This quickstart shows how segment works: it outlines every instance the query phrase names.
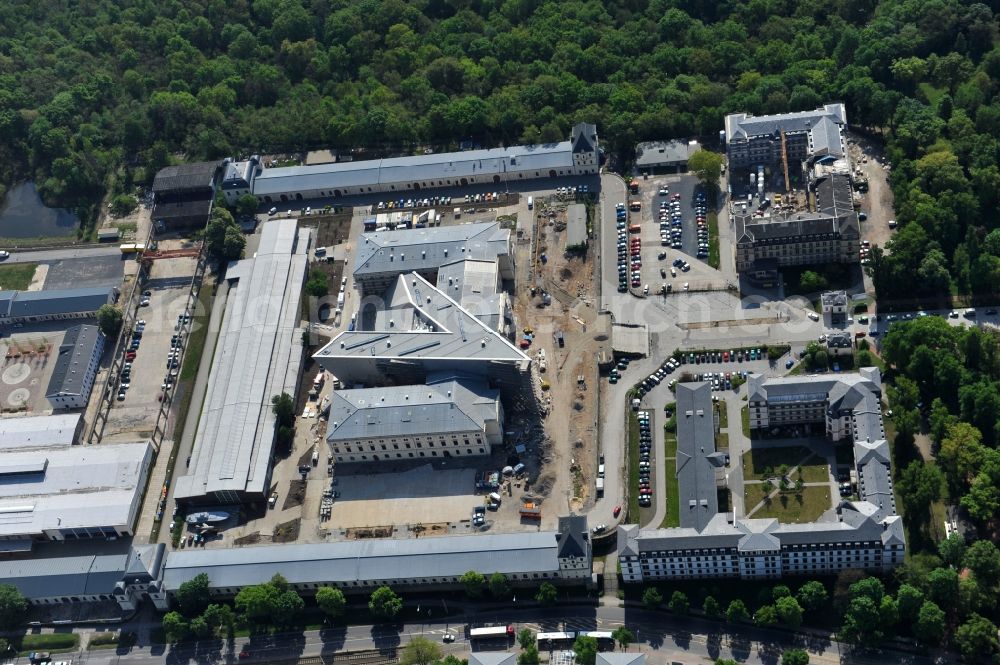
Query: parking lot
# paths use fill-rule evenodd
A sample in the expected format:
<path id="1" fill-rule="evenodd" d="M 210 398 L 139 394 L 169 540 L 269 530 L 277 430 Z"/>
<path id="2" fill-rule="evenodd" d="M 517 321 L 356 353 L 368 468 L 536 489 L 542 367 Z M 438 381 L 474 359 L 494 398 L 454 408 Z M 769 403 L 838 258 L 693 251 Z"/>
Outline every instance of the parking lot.
<path id="1" fill-rule="evenodd" d="M 175 367 L 167 367 L 173 335 L 183 334 L 175 328 L 186 305 L 190 281 L 195 269 L 196 258 L 182 257 L 155 262 L 144 290 L 148 292 L 148 305 L 140 307 L 136 321 L 144 321 L 139 342 L 130 361 L 129 372 L 117 375 L 111 385 L 115 400 L 109 415 L 104 437 L 120 432 L 149 432 L 154 425 L 168 372 L 180 370 L 179 359 L 174 363 Z"/>

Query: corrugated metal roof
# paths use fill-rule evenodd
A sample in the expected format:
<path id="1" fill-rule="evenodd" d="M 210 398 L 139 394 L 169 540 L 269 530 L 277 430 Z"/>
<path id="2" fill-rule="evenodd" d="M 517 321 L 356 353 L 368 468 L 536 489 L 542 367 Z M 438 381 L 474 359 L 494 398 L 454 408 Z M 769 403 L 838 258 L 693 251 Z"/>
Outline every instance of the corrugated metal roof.
<path id="1" fill-rule="evenodd" d="M 158 193 L 182 190 L 188 190 L 212 187 L 220 162 L 200 162 L 175 165 L 166 167 L 157 172 L 152 187 L 153 193 Z"/>
<path id="2" fill-rule="evenodd" d="M 238 263 L 240 278 L 230 286 L 209 380 L 206 400 L 203 404 L 190 465 L 186 474 L 177 480 L 175 495 L 178 499 L 200 498 L 221 491 L 264 493 L 273 440 L 274 417 L 271 406 L 271 396 L 284 392 L 293 393 L 298 370 L 297 358 L 301 355 L 301 336 L 298 332 L 301 289 L 305 273 L 309 234 L 307 229 L 298 229 L 296 219 L 270 221 L 264 224 L 256 257 Z"/>

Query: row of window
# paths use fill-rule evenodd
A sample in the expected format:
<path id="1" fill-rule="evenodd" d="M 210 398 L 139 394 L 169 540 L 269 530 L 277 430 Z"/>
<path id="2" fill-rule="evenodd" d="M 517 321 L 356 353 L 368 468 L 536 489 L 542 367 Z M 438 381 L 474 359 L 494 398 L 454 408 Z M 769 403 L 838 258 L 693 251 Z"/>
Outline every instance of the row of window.
<path id="1" fill-rule="evenodd" d="M 337 460 L 342 462 L 347 461 L 366 461 L 368 460 L 377 461 L 382 459 L 404 459 L 403 453 L 395 453 L 395 458 L 393 458 L 391 453 L 387 453 L 382 455 L 376 454 L 371 455 L 363 454 L 357 456 L 338 453 L 338 451 L 334 450 Z M 442 456 L 459 455 L 463 454 L 459 449 L 442 450 Z M 424 451 L 419 451 L 415 457 L 427 457 Z M 415 458 L 414 452 L 407 452 L 405 458 Z M 472 448 L 467 448 L 465 455 L 474 455 Z M 438 457 L 438 451 L 430 451 L 430 457 Z M 485 448 L 479 448 L 479 455 L 487 454 Z"/>
<path id="2" fill-rule="evenodd" d="M 364 452 L 364 447 L 365 443 L 357 442 L 358 450 L 352 450 L 351 445 L 347 443 L 343 444 L 343 452 L 349 453 L 354 452 Z M 468 446 L 472 445 L 468 434 L 463 434 L 462 445 Z M 448 446 L 448 441 L 443 437 L 439 437 L 439 446 L 443 448 Z M 429 435 L 426 443 L 429 448 L 435 448 L 435 443 Z M 400 446 L 395 439 L 391 439 L 391 444 L 394 450 L 399 450 Z M 411 449 L 411 445 L 408 437 L 403 439 L 405 449 Z M 482 444 L 482 438 L 478 433 L 475 437 L 475 442 L 478 446 Z M 415 445 L 417 449 L 423 448 L 423 444 L 419 440 L 419 436 L 415 440 Z M 376 451 L 376 444 L 368 441 L 369 451 Z M 379 440 L 380 449 L 384 451 L 388 449 L 383 440 Z M 458 439 L 452 439 L 450 445 L 456 447 L 460 445 Z M 334 452 L 339 454 L 340 448 L 335 445 Z"/>

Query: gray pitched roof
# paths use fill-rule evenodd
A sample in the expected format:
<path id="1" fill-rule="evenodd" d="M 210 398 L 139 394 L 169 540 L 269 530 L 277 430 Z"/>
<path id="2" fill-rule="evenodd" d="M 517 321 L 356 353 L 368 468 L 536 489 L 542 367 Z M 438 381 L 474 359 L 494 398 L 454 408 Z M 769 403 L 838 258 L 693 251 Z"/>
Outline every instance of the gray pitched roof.
<path id="1" fill-rule="evenodd" d="M 472 652 L 469 656 L 469 665 L 516 665 L 516 654 L 505 652 Z"/>
<path id="2" fill-rule="evenodd" d="M 508 255 L 510 251 L 510 230 L 501 228 L 497 222 L 488 222 L 451 226 L 364 233 L 356 245 L 354 276 L 392 272 L 400 273 L 414 271 L 419 272 L 435 269 L 458 260 L 469 259 L 493 261 L 498 257 Z"/>
<path id="3" fill-rule="evenodd" d="M 413 385 L 334 391 L 330 407 L 327 435 L 327 442 L 351 441 L 361 438 L 384 437 L 401 435 L 418 436 L 432 433 L 465 432 L 485 429 L 485 422 L 499 418 L 499 391 L 488 387 L 485 382 L 472 378 L 448 379 L 429 379 L 427 386 Z"/>
<path id="4" fill-rule="evenodd" d="M 74 395 L 82 395 L 86 372 L 91 359 L 98 348 L 104 345 L 104 335 L 96 325 L 77 325 L 68 329 L 61 344 L 55 366 L 46 391 L 46 397 Z"/>
<path id="5" fill-rule="evenodd" d="M 586 557 L 588 553 L 588 535 L 586 517 L 581 515 L 559 516 L 558 529 L 558 536 L 559 543 L 558 554 L 559 558 L 568 557 Z"/>
<path id="6" fill-rule="evenodd" d="M 58 289 L 38 291 L 20 291 L 12 298 L 7 316 L 14 318 L 68 314 L 83 314 L 95 312 L 103 305 L 113 302 L 117 296 L 117 288 L 107 287 L 88 287 L 72 289 Z"/>
<path id="7" fill-rule="evenodd" d="M 831 142 L 829 135 L 830 128 L 822 122 L 827 119 L 835 128 L 846 124 L 846 111 L 843 103 L 833 103 L 816 110 L 754 117 L 744 113 L 728 115 L 725 120 L 726 133 L 729 140 L 744 139 L 755 136 L 775 135 L 783 130 L 787 133 L 812 132 L 814 145 L 818 143 L 829 154 L 833 154 L 828 150 Z M 819 132 L 815 131 L 819 124 Z"/>
<path id="8" fill-rule="evenodd" d="M 645 665 L 646 661 L 646 654 L 639 652 L 598 652 L 596 659 L 596 665 Z"/>
<path id="9" fill-rule="evenodd" d="M 153 182 L 152 189 L 155 194 L 212 187 L 220 162 L 200 162 L 175 165 L 166 167 L 157 172 Z"/>
<path id="10" fill-rule="evenodd" d="M 507 534 L 486 534 L 398 539 L 379 539 L 301 544 L 264 545 L 239 548 L 172 551 L 168 555 L 163 575 L 164 587 L 172 590 L 201 573 L 207 573 L 214 588 L 230 588 L 263 583 L 279 572 L 291 583 L 321 582 L 372 583 L 404 577 L 417 580 L 430 577 L 459 576 L 472 569 L 488 576 L 493 573 L 516 574 L 558 570 L 557 541 L 553 532 Z"/>
<path id="11" fill-rule="evenodd" d="M 636 147 L 636 167 L 650 167 L 687 162 L 690 157 L 699 147 L 697 142 L 690 142 L 682 140 L 643 142 Z"/>
<path id="12" fill-rule="evenodd" d="M 0 584 L 13 584 L 28 600 L 46 598 L 104 594 L 112 594 L 116 585 L 123 577 L 128 553 L 102 555 L 50 556 L 18 559 L 0 559 Z"/>
<path id="13" fill-rule="evenodd" d="M 676 396 L 677 443 L 676 472 L 678 484 L 680 523 L 681 527 L 690 527 L 701 531 L 718 512 L 718 505 L 715 478 L 715 465 L 709 458 L 715 451 L 714 433 L 714 415 L 711 396 L 711 385 L 706 382 L 677 384 Z"/>

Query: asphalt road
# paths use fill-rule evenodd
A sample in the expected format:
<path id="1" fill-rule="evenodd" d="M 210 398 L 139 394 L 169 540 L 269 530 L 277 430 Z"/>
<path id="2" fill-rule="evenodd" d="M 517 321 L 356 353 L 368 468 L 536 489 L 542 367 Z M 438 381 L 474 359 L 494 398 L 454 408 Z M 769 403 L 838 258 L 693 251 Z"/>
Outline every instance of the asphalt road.
<path id="1" fill-rule="evenodd" d="M 121 251 L 117 245 L 102 245 L 73 248 L 14 252 L 2 263 L 49 263 L 62 260 L 90 258 L 106 256 L 121 256 Z"/>
<path id="2" fill-rule="evenodd" d="M 443 652 L 462 656 L 473 650 L 464 633 L 467 623 L 514 623 L 516 629 L 547 630 L 610 630 L 625 625 L 637 636 L 637 642 L 629 647 L 629 651 L 655 653 L 656 662 L 677 660 L 687 665 L 722 658 L 733 658 L 750 665 L 775 665 L 786 648 L 806 648 L 813 664 L 882 665 L 887 662 L 915 665 L 930 665 L 930 659 L 890 650 L 882 650 L 876 653 L 857 653 L 825 636 L 809 636 L 747 626 L 735 627 L 694 618 L 685 618 L 634 608 L 580 606 L 515 610 L 485 610 L 472 615 L 407 623 L 401 626 L 347 626 L 299 634 L 237 639 L 230 643 L 218 640 L 165 649 L 161 647 L 136 647 L 126 652 L 92 650 L 73 659 L 76 663 L 145 665 L 165 662 L 175 665 L 197 662 L 202 665 L 233 661 L 244 648 L 250 654 L 245 663 L 267 663 L 286 658 L 331 657 L 336 652 L 376 649 L 389 650 L 404 647 L 415 636 L 423 636 L 439 642 L 445 633 L 455 634 L 456 642 L 442 645 Z M 498 645 L 483 645 L 484 649 L 499 649 Z"/>

